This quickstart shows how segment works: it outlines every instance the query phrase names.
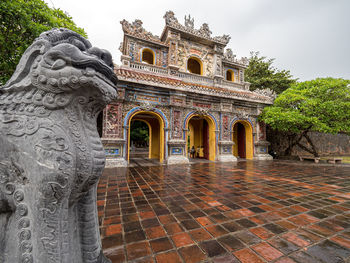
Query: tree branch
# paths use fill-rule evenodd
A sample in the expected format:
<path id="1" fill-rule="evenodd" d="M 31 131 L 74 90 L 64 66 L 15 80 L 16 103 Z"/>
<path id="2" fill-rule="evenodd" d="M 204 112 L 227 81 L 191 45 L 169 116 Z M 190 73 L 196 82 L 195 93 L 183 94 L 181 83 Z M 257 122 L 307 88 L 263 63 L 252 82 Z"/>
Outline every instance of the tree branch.
<path id="1" fill-rule="evenodd" d="M 303 145 L 299 142 L 296 144 L 302 149 L 314 155 L 314 152 L 305 146 Z M 315 157 L 317 157 L 316 155 Z"/>
<path id="2" fill-rule="evenodd" d="M 319 157 L 319 155 L 317 149 L 315 145 L 312 141 L 310 137 L 309 138 L 308 134 L 304 134 L 304 136 L 310 145 L 311 145 L 313 153 L 312 151 L 312 153 L 315 157 Z"/>
<path id="3" fill-rule="evenodd" d="M 288 156 L 289 155 L 291 154 L 293 148 L 297 145 L 298 145 L 301 140 L 305 134 L 307 134 L 311 128 L 311 126 L 310 126 L 300 134 L 298 135 L 300 136 L 293 134 L 295 135 L 289 136 L 289 145 L 285 151 L 284 150 L 284 155 Z M 293 141 L 293 137 L 297 139 L 295 139 Z"/>

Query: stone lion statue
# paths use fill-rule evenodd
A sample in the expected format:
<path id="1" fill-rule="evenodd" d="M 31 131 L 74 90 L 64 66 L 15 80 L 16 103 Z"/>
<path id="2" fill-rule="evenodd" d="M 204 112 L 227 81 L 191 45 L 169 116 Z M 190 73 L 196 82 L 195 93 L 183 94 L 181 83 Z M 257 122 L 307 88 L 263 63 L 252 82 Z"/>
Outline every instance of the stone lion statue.
<path id="1" fill-rule="evenodd" d="M 111 262 L 102 255 L 96 204 L 96 190 L 98 180 L 104 168 L 105 160 L 104 152 L 96 127 L 96 118 L 106 104 L 116 97 L 116 85 L 117 79 L 114 73 L 111 55 L 106 51 L 91 46 L 90 42 L 76 33 L 66 29 L 54 29 L 40 35 L 26 51 L 22 57 L 13 76 L 0 90 L 0 263 L 28 262 L 48 263 L 53 262 L 71 263 L 90 262 Z"/>

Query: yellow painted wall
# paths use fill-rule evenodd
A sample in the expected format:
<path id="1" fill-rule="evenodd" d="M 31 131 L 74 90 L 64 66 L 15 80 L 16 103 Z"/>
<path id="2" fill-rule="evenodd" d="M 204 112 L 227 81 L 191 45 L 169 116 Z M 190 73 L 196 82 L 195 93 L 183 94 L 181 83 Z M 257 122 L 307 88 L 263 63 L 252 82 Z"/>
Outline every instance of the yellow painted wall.
<path id="1" fill-rule="evenodd" d="M 149 120 L 150 126 L 151 124 L 152 134 L 152 139 L 150 159 L 160 159 L 160 155 L 161 151 L 160 146 L 160 129 L 159 122 L 160 121 L 152 119 L 154 120 Z"/>
<path id="2" fill-rule="evenodd" d="M 237 125 L 234 125 L 233 128 L 233 143 L 234 141 L 233 150 L 233 155 L 237 157 L 238 155 L 238 141 L 237 136 L 238 138 L 237 134 L 238 132 Z"/>
<path id="3" fill-rule="evenodd" d="M 192 124 L 193 123 L 189 123 L 188 128 L 188 135 L 190 139 L 189 140 L 189 144 L 187 148 L 187 150 L 189 150 L 193 147 L 191 146 L 194 146 L 194 128 Z M 188 144 L 188 141 L 187 142 Z"/>

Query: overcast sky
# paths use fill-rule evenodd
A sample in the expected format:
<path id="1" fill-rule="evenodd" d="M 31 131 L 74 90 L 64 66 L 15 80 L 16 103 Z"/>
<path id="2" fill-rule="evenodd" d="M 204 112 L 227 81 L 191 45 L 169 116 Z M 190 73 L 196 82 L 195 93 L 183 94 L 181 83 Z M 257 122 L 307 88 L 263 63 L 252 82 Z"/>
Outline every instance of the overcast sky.
<path id="1" fill-rule="evenodd" d="M 350 79 L 350 0 L 211 0 L 194 1 L 184 0 L 122 0 L 44 0 L 50 5 L 68 12 L 77 25 L 85 29 L 92 44 L 108 50 L 112 53 L 115 63 L 120 64 L 120 53 L 118 49 L 123 36 L 120 20 L 125 19 L 131 22 L 137 19 L 141 19 L 145 29 L 156 35 L 160 35 L 165 25 L 163 17 L 167 10 L 173 10 L 180 23 L 184 23 L 184 16 L 190 14 L 194 18 L 195 28 L 199 28 L 202 23 L 208 23 L 213 36 L 225 34 L 229 34 L 231 39 L 228 45 L 239 58 L 243 56 L 249 57 L 250 51 L 260 51 L 261 55 L 276 59 L 274 64 L 277 68 L 290 70 L 292 75 L 302 81 L 322 77 L 339 77 Z"/>

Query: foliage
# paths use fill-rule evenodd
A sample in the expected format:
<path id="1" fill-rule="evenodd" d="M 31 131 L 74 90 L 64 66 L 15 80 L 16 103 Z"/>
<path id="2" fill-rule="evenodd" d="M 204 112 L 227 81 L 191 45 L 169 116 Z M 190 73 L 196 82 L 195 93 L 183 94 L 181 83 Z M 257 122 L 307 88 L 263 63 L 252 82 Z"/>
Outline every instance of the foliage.
<path id="1" fill-rule="evenodd" d="M 245 72 L 245 80 L 251 83 L 250 90 L 260 89 L 264 89 L 268 88 L 275 91 L 278 94 L 289 88 L 293 84 L 297 81 L 293 78 L 289 70 L 278 70 L 272 66 L 274 59 L 268 59 L 264 56 L 260 56 L 259 52 L 250 52 L 249 64 Z"/>
<path id="2" fill-rule="evenodd" d="M 350 80 L 327 78 L 320 78 L 315 80 L 303 82 L 295 84 L 277 97 L 273 105 L 265 108 L 260 118 L 273 129 L 283 132 L 289 137 L 290 141 L 286 154 L 296 145 L 318 157 L 317 150 L 308 135 L 308 131 L 315 131 L 334 134 L 339 133 L 343 133 L 350 134 Z M 308 141 L 308 146 L 302 145 L 300 142 L 303 137 Z"/>
<path id="3" fill-rule="evenodd" d="M 70 16 L 62 10 L 48 7 L 48 6 L 43 0 L 1 0 L 0 5 L 0 86 L 6 83 L 13 73 L 23 53 L 36 38 L 43 32 L 55 28 L 64 27 L 72 30 L 86 37 L 86 34 L 82 28 L 77 27 Z"/>
<path id="4" fill-rule="evenodd" d="M 147 144 L 149 139 L 149 130 L 148 126 L 145 122 L 136 120 L 131 123 L 130 132 L 130 140 L 134 142 L 137 142 L 137 144 Z"/>

